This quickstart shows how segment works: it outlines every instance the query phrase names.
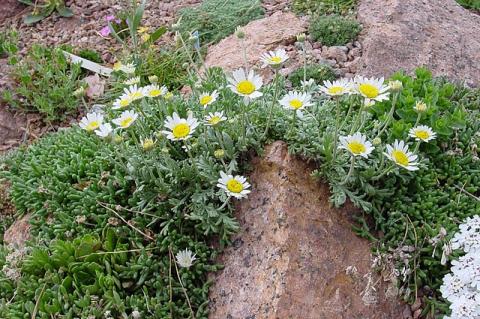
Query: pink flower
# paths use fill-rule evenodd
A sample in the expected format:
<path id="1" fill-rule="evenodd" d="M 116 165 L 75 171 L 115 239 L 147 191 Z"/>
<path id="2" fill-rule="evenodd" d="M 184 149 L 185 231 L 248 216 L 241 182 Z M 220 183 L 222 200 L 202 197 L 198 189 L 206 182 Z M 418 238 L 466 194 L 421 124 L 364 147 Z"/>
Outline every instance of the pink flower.
<path id="1" fill-rule="evenodd" d="M 107 26 L 103 27 L 100 31 L 100 35 L 104 37 L 108 37 L 110 35 L 111 31 L 109 26 Z"/>
<path id="2" fill-rule="evenodd" d="M 113 21 L 118 24 L 122 23 L 120 22 L 122 21 L 118 18 L 117 18 L 113 15 L 109 15 L 105 17 L 105 18 L 107 22 L 111 22 Z"/>

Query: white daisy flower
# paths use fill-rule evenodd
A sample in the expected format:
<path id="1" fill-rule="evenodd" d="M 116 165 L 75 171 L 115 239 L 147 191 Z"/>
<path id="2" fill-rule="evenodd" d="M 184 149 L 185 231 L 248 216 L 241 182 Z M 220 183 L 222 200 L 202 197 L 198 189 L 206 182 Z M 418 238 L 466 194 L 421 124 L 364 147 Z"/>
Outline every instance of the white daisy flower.
<path id="1" fill-rule="evenodd" d="M 428 108 L 427 104 L 425 102 L 421 101 L 417 101 L 414 107 L 414 110 L 420 113 L 426 112 Z"/>
<path id="2" fill-rule="evenodd" d="M 199 98 L 199 103 L 204 107 L 206 107 L 216 101 L 219 95 L 216 89 L 211 93 L 205 92 L 200 95 Z"/>
<path id="3" fill-rule="evenodd" d="M 289 57 L 285 49 L 278 49 L 274 51 L 270 51 L 262 54 L 261 58 L 260 58 L 263 63 L 262 68 L 264 68 L 268 66 L 274 67 L 278 67 L 286 61 Z"/>
<path id="4" fill-rule="evenodd" d="M 139 87 L 136 86 L 138 85 L 133 85 L 126 88 L 124 89 L 125 95 L 126 95 L 133 101 L 143 98 L 145 95 L 144 89 Z"/>
<path id="5" fill-rule="evenodd" d="M 420 125 L 409 130 L 409 136 L 415 138 L 415 140 L 419 141 L 428 142 L 436 138 L 436 133 L 429 127 L 424 125 Z"/>
<path id="6" fill-rule="evenodd" d="M 106 124 L 101 124 L 99 127 L 99 129 L 95 130 L 95 134 L 100 137 L 102 138 L 106 138 L 110 136 L 110 135 L 113 131 L 113 129 L 110 123 L 104 123 Z"/>
<path id="7" fill-rule="evenodd" d="M 347 94 L 350 94 L 352 89 L 352 84 L 350 80 L 344 78 L 342 79 L 331 82 L 330 80 L 324 81 L 323 86 L 320 86 L 320 90 L 325 94 L 331 96 L 339 96 Z"/>
<path id="8" fill-rule="evenodd" d="M 263 81 L 261 77 L 255 74 L 252 69 L 247 75 L 245 69 L 238 69 L 232 73 L 232 78 L 228 78 L 229 85 L 227 86 L 235 93 L 244 97 L 252 99 L 257 98 L 263 95 L 262 93 L 258 91 L 263 85 Z"/>
<path id="9" fill-rule="evenodd" d="M 103 115 L 98 113 L 88 113 L 87 115 L 80 120 L 79 125 L 81 128 L 89 132 L 91 132 L 99 128 L 103 121 Z"/>
<path id="10" fill-rule="evenodd" d="M 124 129 L 127 128 L 132 125 L 135 120 L 137 119 L 138 115 L 136 112 L 128 110 L 129 111 L 123 111 L 119 118 L 113 119 L 112 122 L 116 125 Z"/>
<path id="11" fill-rule="evenodd" d="M 127 74 L 131 74 L 135 73 L 135 64 L 131 63 L 126 63 L 128 64 L 122 64 L 120 67 L 120 71 L 121 71 Z"/>
<path id="12" fill-rule="evenodd" d="M 339 136 L 340 142 L 339 149 L 344 149 L 351 153 L 354 156 L 361 156 L 368 159 L 368 156 L 374 149 L 371 142 L 366 140 L 366 136 L 358 132 L 354 134 L 346 136 Z"/>
<path id="13" fill-rule="evenodd" d="M 159 87 L 158 85 L 154 84 L 142 88 L 145 95 L 146 96 L 150 98 L 154 98 L 160 96 L 162 96 L 166 94 L 168 90 L 166 87 L 166 86 Z"/>
<path id="14" fill-rule="evenodd" d="M 247 181 L 245 177 L 237 175 L 237 176 L 228 175 L 221 170 L 217 186 L 225 191 L 228 196 L 232 196 L 239 199 L 246 197 L 251 192 L 248 188 L 251 186 Z"/>
<path id="15" fill-rule="evenodd" d="M 418 170 L 418 164 L 417 160 L 418 156 L 409 151 L 407 146 L 404 141 L 395 140 L 394 145 L 386 145 L 387 150 L 384 154 L 391 160 L 396 164 L 408 170 L 413 171 Z"/>
<path id="16" fill-rule="evenodd" d="M 122 109 L 127 107 L 131 104 L 132 100 L 127 94 L 122 94 L 120 97 L 113 102 L 113 106 L 112 109 Z"/>
<path id="17" fill-rule="evenodd" d="M 141 80 L 140 81 L 140 77 L 134 77 L 130 78 L 125 81 L 124 82 L 125 85 L 130 85 L 139 84 Z"/>
<path id="18" fill-rule="evenodd" d="M 290 91 L 282 98 L 279 102 L 284 108 L 292 110 L 300 110 L 308 106 L 314 105 L 311 102 L 311 95 L 306 93 Z"/>
<path id="19" fill-rule="evenodd" d="M 218 124 L 223 121 L 227 120 L 227 117 L 224 116 L 224 112 L 222 111 L 220 112 L 210 113 L 206 116 L 205 117 L 205 124 L 210 126 L 214 126 Z"/>
<path id="20" fill-rule="evenodd" d="M 188 249 L 184 249 L 186 250 L 180 251 L 178 252 L 175 257 L 178 264 L 183 268 L 188 268 L 192 266 L 194 261 L 196 260 L 195 254 L 191 253 L 193 252 Z"/>
<path id="21" fill-rule="evenodd" d="M 166 135 L 168 139 L 173 141 L 186 140 L 191 137 L 199 123 L 198 123 L 197 119 L 193 118 L 192 113 L 189 113 L 187 119 L 180 118 L 176 112 L 171 116 L 167 116 L 165 123 L 166 128 L 170 129 L 170 131 L 165 130 L 161 132 Z"/>
<path id="22" fill-rule="evenodd" d="M 388 91 L 390 86 L 384 84 L 384 77 L 378 79 L 372 78 L 369 79 L 361 76 L 357 76 L 354 81 L 354 87 L 356 92 L 366 98 L 380 102 L 389 99 L 389 95 Z"/>

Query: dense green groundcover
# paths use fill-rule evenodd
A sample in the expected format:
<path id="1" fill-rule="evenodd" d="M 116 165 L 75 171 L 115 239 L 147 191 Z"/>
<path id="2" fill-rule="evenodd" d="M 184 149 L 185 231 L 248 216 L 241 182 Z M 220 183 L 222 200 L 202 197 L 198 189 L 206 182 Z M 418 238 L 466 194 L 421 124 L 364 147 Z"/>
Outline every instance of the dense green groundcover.
<path id="1" fill-rule="evenodd" d="M 480 0 L 457 0 L 458 3 L 464 7 L 468 9 L 480 10 Z"/>
<path id="2" fill-rule="evenodd" d="M 196 318 L 207 318 L 208 281 L 207 274 L 220 268 L 215 262 L 215 256 L 238 227 L 232 215 L 233 203 L 216 185 L 221 170 L 239 174 L 248 172 L 248 152 L 260 152 L 264 144 L 276 139 L 286 140 L 292 152 L 319 163 L 316 175 L 330 182 L 333 203 L 338 206 L 350 199 L 374 220 L 371 228 L 366 221 L 357 228 L 358 233 L 373 240 L 380 255 L 407 248 L 409 259 L 395 261 L 402 274 L 400 282 L 409 301 L 414 301 L 416 289 L 421 291 L 426 304 L 425 313 L 446 314 L 448 305 L 442 300 L 438 290 L 443 274 L 449 271 L 449 265 L 441 265 L 442 246 L 464 218 L 478 212 L 480 204 L 473 196 L 478 196 L 480 164 L 476 152 L 479 141 L 479 93 L 441 79 L 433 79 L 427 70 L 419 69 L 414 77 L 398 74 L 393 77 L 403 83 L 401 93 L 392 93 L 389 101 L 378 102 L 373 106 L 363 107 L 360 96 L 348 95 L 335 101 L 315 92 L 313 105 L 299 113 L 279 107 L 277 102 L 286 92 L 283 79 L 279 77 L 272 84 L 262 88 L 264 96 L 247 104 L 228 88 L 223 71 L 212 68 L 200 82 L 193 78 L 189 84 L 196 89 L 188 99 L 178 96 L 139 100 L 132 108 L 143 114 L 133 125 L 109 142 L 75 127 L 47 136 L 29 147 L 14 152 L 5 158 L 1 175 L 11 183 L 11 197 L 19 213 L 32 213 L 34 240 L 20 268 L 18 282 L 0 272 L 0 318 L 30 318 L 35 312 L 40 319 L 62 314 L 66 318 L 100 318 L 104 317 L 131 318 L 137 310 L 143 318 L 189 318 L 193 309 Z M 408 131 L 415 123 L 429 125 L 438 134 L 437 139 L 419 146 L 420 170 L 411 172 L 390 165 L 382 155 L 383 145 L 397 139 L 408 140 Z M 198 120 L 213 111 L 223 111 L 228 120 L 215 127 L 200 125 L 192 138 L 185 142 L 168 141 L 162 133 L 165 117 L 175 112 L 185 118 L 190 111 Z M 352 175 L 348 173 L 351 158 L 344 152 L 334 152 L 334 128 L 339 117 L 343 122 L 338 134 L 345 135 L 359 129 L 371 140 L 377 137 L 376 150 L 368 160 L 358 160 Z M 173 255 L 188 247 L 198 258 L 190 268 L 177 268 Z M 218 100 L 205 109 L 198 104 L 199 93 L 219 90 Z M 7 259 L 8 251 L 2 247 L 0 265 L 7 269 L 14 267 Z M 429 109 L 420 116 L 412 109 L 418 101 L 424 101 Z M 438 236 L 443 226 L 448 234 L 434 247 L 430 241 Z M 141 140 L 152 137 L 155 142 L 153 149 L 143 149 Z M 106 118 L 119 116 L 107 106 Z M 393 100 L 395 104 L 392 121 L 387 119 Z M 387 124 L 385 130 L 380 130 L 382 122 Z M 312 93 L 316 87 L 304 88 Z"/>
<path id="3" fill-rule="evenodd" d="M 202 44 L 213 42 L 215 43 L 233 33 L 237 27 L 245 25 L 252 20 L 258 19 L 264 16 L 264 11 L 259 0 L 245 0 L 241 1 L 231 0 L 204 0 L 200 6 L 192 8 L 185 8 L 180 11 L 180 30 L 185 33 L 198 31 Z"/>

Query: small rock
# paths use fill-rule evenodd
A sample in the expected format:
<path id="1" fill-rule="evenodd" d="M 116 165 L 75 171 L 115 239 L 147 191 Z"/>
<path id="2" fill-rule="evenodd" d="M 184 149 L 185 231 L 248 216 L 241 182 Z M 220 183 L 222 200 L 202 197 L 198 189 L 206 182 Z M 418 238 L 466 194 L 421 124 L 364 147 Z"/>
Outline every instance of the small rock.
<path id="1" fill-rule="evenodd" d="M 7 244 L 12 245 L 18 249 L 24 248 L 26 243 L 30 238 L 30 228 L 31 226 L 29 222 L 31 215 L 27 214 L 20 219 L 14 222 L 7 230 L 4 234 L 4 242 Z"/>
<path id="2" fill-rule="evenodd" d="M 348 60 L 347 55 L 345 50 L 343 50 L 343 47 L 335 46 L 333 46 L 324 51 L 322 51 L 322 55 L 326 58 L 329 59 L 333 59 L 340 62 L 345 62 Z"/>

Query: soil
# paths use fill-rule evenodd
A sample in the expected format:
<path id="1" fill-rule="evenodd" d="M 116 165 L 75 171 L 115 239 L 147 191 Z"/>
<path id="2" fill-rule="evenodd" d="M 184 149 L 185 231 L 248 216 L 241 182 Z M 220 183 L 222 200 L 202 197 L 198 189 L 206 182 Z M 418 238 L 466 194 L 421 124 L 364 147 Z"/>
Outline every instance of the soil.
<path id="1" fill-rule="evenodd" d="M 17 1 L 19 0 L 2 0 L 0 3 L 0 21 L 3 21 L 9 18 L 11 18 L 17 15 L 21 14 L 21 12 L 25 9 L 25 5 L 22 4 Z"/>

